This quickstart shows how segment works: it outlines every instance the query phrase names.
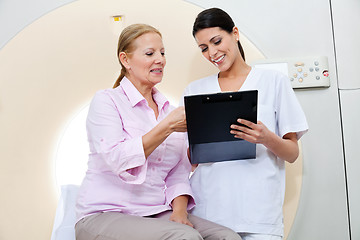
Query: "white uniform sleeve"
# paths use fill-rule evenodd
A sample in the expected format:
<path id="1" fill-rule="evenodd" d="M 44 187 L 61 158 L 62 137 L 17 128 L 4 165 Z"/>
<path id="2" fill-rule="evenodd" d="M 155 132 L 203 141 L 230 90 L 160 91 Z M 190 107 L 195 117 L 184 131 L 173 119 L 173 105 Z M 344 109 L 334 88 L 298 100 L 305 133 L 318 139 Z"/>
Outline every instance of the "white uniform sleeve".
<path id="1" fill-rule="evenodd" d="M 282 137 L 286 134 L 292 132 L 297 133 L 297 139 L 299 139 L 308 131 L 308 126 L 305 115 L 300 105 L 288 79 L 285 75 L 281 75 L 279 81 L 277 81 L 276 110 L 276 121 L 278 125 L 279 133 L 280 137 Z"/>

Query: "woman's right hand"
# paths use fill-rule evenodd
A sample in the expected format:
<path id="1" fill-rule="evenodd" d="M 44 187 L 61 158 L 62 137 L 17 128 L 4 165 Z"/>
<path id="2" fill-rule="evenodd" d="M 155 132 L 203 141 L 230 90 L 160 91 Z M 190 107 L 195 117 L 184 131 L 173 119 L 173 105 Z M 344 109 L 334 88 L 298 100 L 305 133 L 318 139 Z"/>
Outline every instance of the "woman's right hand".
<path id="1" fill-rule="evenodd" d="M 180 106 L 173 110 L 165 119 L 165 120 L 169 122 L 170 128 L 172 132 L 186 132 L 187 130 L 186 121 L 185 108 L 182 106 Z"/>
<path id="2" fill-rule="evenodd" d="M 173 132 L 186 132 L 187 130 L 186 124 L 185 109 L 184 107 L 178 107 L 171 112 L 157 125 L 149 132 L 145 134 L 142 138 L 145 155 L 146 158 Z"/>

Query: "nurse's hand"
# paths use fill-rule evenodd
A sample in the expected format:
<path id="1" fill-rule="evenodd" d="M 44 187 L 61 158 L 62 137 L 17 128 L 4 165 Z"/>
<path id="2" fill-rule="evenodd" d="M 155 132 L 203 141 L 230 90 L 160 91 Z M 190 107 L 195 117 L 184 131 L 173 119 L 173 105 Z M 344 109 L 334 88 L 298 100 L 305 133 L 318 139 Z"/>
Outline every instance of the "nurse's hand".
<path id="1" fill-rule="evenodd" d="M 232 123 L 230 133 L 234 134 L 234 137 L 243 139 L 252 143 L 258 143 L 262 144 L 279 158 L 284 160 L 292 164 L 297 158 L 299 154 L 299 150 L 297 140 L 297 134 L 294 132 L 290 132 L 286 134 L 281 138 L 273 132 L 269 130 L 262 122 L 258 121 L 257 124 L 251 122 L 243 119 L 238 119 L 239 123 L 246 126 L 237 125 Z"/>
<path id="2" fill-rule="evenodd" d="M 256 124 L 250 121 L 242 119 L 238 119 L 237 122 L 243 125 L 232 124 L 230 127 L 231 129 L 230 133 L 235 135 L 233 136 L 236 138 L 240 138 L 252 143 L 261 144 L 265 144 L 269 138 L 272 133 L 268 129 L 260 120 Z"/>
<path id="3" fill-rule="evenodd" d="M 192 170 L 191 170 L 193 173 L 198 166 L 198 164 L 192 164 L 191 162 L 190 151 L 188 147 L 187 151 L 187 155 L 190 162 L 192 166 Z"/>

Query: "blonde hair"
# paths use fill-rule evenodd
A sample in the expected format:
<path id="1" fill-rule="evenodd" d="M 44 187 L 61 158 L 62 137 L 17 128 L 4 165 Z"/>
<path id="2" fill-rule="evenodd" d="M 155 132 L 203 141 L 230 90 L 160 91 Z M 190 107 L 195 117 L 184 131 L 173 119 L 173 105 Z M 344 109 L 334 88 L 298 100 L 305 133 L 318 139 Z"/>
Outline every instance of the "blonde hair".
<path id="1" fill-rule="evenodd" d="M 124 52 L 128 54 L 131 53 L 134 49 L 134 40 L 143 35 L 147 33 L 155 33 L 159 34 L 160 37 L 162 37 L 161 33 L 155 28 L 149 25 L 145 24 L 133 24 L 123 29 L 123 30 L 119 36 L 117 54 L 118 58 L 119 58 L 119 53 Z M 119 86 L 122 79 L 127 73 L 127 71 L 119 59 L 120 64 L 121 66 L 121 71 L 120 75 L 116 81 L 113 86 L 113 88 L 115 88 Z"/>

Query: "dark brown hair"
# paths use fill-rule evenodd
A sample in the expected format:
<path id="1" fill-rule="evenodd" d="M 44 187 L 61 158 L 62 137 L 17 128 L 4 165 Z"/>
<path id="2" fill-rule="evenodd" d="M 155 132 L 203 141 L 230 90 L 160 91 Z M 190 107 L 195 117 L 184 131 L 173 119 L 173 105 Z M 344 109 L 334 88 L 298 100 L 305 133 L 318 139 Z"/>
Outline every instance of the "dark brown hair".
<path id="1" fill-rule="evenodd" d="M 226 12 L 221 9 L 217 8 L 210 8 L 205 10 L 204 10 L 198 14 L 193 26 L 193 31 L 192 33 L 194 37 L 198 31 L 203 29 L 215 27 L 218 27 L 225 31 L 231 34 L 235 25 L 232 19 Z M 238 47 L 241 55 L 245 62 L 245 56 L 244 51 L 240 42 L 239 40 L 238 43 Z"/>

